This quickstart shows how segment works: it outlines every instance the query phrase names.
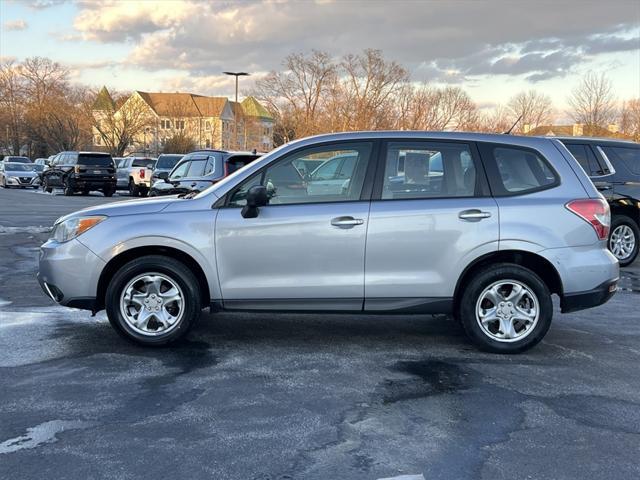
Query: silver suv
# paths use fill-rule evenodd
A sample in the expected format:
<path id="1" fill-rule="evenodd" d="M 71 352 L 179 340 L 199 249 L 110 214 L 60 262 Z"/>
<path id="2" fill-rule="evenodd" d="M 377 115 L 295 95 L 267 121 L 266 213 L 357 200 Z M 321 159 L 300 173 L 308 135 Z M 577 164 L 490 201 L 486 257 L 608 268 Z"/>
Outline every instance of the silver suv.
<path id="1" fill-rule="evenodd" d="M 550 327 L 553 311 L 551 294 L 558 295 L 563 313 L 603 304 L 616 292 L 618 262 L 605 246 L 610 222 L 609 207 L 569 151 L 556 139 L 461 133 L 395 132 L 361 132 L 326 135 L 299 140 L 282 146 L 197 195 L 131 201 L 94 207 L 58 219 L 51 238 L 41 247 L 39 280 L 46 294 L 62 305 L 96 311 L 105 308 L 112 326 L 122 335 L 145 345 L 164 345 L 183 336 L 200 316 L 201 309 L 295 311 L 451 314 L 462 324 L 470 339 L 483 350 L 502 353 L 521 352 L 540 342 Z M 312 176 L 296 167 L 306 164 L 319 165 Z"/>

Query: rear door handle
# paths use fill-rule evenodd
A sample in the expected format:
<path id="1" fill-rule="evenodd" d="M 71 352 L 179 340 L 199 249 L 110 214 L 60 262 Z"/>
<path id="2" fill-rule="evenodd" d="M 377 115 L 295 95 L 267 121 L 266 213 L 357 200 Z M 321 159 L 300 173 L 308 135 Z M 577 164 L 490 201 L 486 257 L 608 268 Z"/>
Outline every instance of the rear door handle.
<path id="1" fill-rule="evenodd" d="M 469 209 L 471 210 L 466 210 L 459 213 L 458 216 L 461 220 L 472 221 L 479 221 L 483 219 L 491 217 L 491 213 L 483 211 L 476 209 Z"/>
<path id="2" fill-rule="evenodd" d="M 358 225 L 364 224 L 364 219 L 357 219 L 350 216 L 342 216 L 340 217 L 336 217 L 331 220 L 331 225 L 342 228 L 349 228 Z"/>

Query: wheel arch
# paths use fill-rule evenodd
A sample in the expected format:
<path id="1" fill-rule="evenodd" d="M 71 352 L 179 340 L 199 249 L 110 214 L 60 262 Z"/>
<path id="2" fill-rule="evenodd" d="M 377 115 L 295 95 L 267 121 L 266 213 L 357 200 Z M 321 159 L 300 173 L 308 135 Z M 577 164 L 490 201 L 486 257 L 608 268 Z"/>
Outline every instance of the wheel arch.
<path id="1" fill-rule="evenodd" d="M 95 306 L 95 311 L 102 310 L 105 306 L 105 298 L 108 285 L 116 272 L 124 265 L 130 261 L 143 256 L 152 255 L 159 255 L 169 257 L 181 262 L 189 268 L 194 274 L 198 281 L 201 299 L 201 304 L 205 306 L 209 305 L 211 301 L 210 289 L 208 280 L 204 271 L 200 265 L 192 256 L 185 252 L 176 248 L 170 246 L 154 245 L 136 247 L 126 250 L 109 260 L 102 270 L 98 281 Z"/>
<path id="2" fill-rule="evenodd" d="M 499 263 L 510 263 L 522 266 L 531 270 L 538 275 L 549 288 L 550 292 L 562 297 L 563 293 L 563 287 L 561 277 L 557 270 L 550 261 L 540 255 L 532 252 L 521 250 L 503 250 L 488 253 L 476 259 L 472 262 L 464 269 L 457 282 L 454 292 L 454 309 L 456 309 L 464 287 L 468 279 L 484 268 L 492 264 Z"/>

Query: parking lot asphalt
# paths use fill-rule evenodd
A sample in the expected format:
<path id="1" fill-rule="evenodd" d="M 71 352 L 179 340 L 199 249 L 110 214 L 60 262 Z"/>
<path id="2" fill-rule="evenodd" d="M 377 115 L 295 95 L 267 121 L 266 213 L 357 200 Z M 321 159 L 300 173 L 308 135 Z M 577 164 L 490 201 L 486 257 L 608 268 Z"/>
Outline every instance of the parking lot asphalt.
<path id="1" fill-rule="evenodd" d="M 72 197 L 0 189 L 0 478 L 129 479 L 374 479 L 404 477 L 408 479 L 627 479 L 640 478 L 640 262 L 622 271 L 621 289 L 609 303 L 591 310 L 556 316 L 547 337 L 538 347 L 522 355 L 502 356 L 481 353 L 469 345 L 457 325 L 446 316 L 396 316 L 206 313 L 184 342 L 164 349 L 145 349 L 128 344 L 111 329 L 103 312 L 92 318 L 88 312 L 58 307 L 42 294 L 35 279 L 37 248 L 47 237 L 45 230 L 57 217 L 88 205 L 128 198 Z"/>

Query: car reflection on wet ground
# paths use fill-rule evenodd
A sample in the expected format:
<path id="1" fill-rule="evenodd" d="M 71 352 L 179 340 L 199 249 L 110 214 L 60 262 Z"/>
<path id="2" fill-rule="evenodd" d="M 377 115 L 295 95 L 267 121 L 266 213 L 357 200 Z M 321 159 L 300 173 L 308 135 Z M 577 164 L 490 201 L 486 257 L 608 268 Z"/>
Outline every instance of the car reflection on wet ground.
<path id="1" fill-rule="evenodd" d="M 564 315 L 557 313 L 549 334 L 537 348 L 518 356 L 483 354 L 470 346 L 455 323 L 445 316 L 284 315 L 227 313 L 203 316 L 186 341 L 164 349 L 142 349 L 123 340 L 110 327 L 103 312 L 92 318 L 88 312 L 57 307 L 41 293 L 34 277 L 37 249 L 48 234 L 28 227 L 46 226 L 70 208 L 62 196 L 39 208 L 29 200 L 52 198 L 25 192 L 10 192 L 10 202 L 0 194 L 0 227 L 7 218 L 23 229 L 0 232 L 0 421 L 0 478 L 110 478 L 339 479 L 422 478 L 426 479 L 497 478 L 638 478 L 640 445 L 640 261 L 621 272 L 620 290 L 609 303 L 595 309 Z M 22 216 L 10 209 L 14 203 L 27 212 Z"/>

